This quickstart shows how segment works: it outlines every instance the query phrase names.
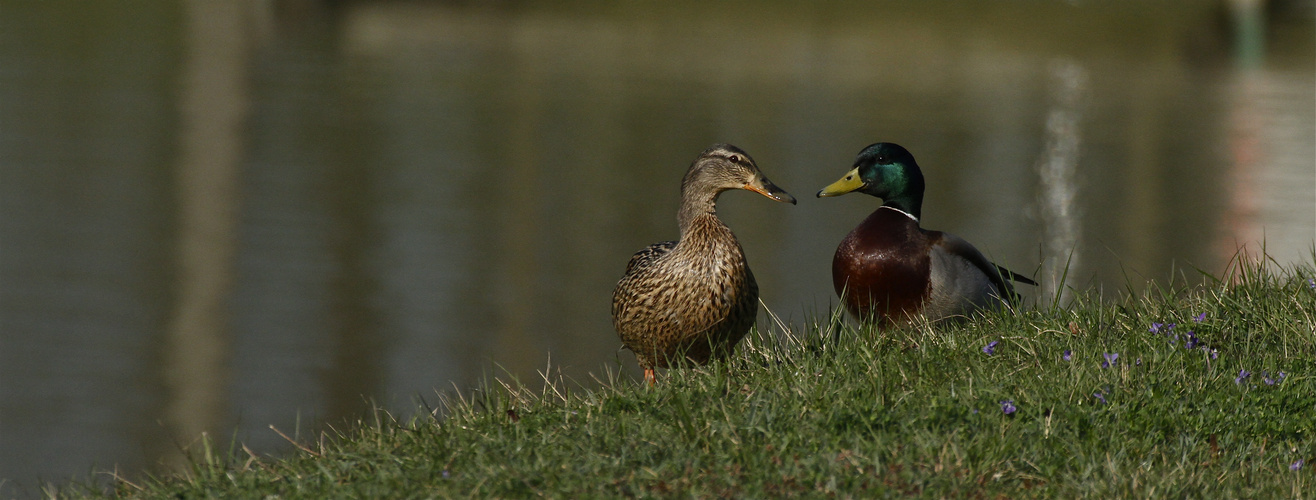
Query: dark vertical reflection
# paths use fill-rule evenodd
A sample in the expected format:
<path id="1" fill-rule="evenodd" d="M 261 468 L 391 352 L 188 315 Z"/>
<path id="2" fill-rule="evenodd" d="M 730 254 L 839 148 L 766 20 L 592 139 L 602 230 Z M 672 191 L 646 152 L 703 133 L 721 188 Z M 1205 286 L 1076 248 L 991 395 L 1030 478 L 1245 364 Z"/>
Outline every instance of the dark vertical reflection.
<path id="1" fill-rule="evenodd" d="M 527 374 L 544 361 L 542 338 L 532 334 L 537 321 L 536 280 L 541 275 L 545 247 L 560 243 L 542 219 L 543 204 L 554 194 L 544 191 L 546 158 L 558 152 L 556 146 L 541 140 L 550 124 L 546 115 L 544 94 L 553 82 L 545 80 L 542 65 L 549 61 L 522 56 L 513 45 L 506 73 L 497 75 L 498 91 L 487 97 L 499 103 L 502 126 L 489 128 L 480 140 L 480 149 L 490 168 L 484 170 L 483 180 L 471 187 L 483 200 L 498 201 L 487 205 L 489 213 L 480 215 L 492 230 L 484 232 L 479 251 L 484 256 L 481 275 L 488 282 L 485 290 L 493 313 L 489 319 L 487 349 L 511 374 Z M 514 45 L 517 37 L 503 38 Z"/>
<path id="2" fill-rule="evenodd" d="M 463 94 L 490 87 L 470 79 L 468 68 L 489 65 L 498 58 L 484 53 L 440 54 L 407 51 L 410 46 L 379 48 L 383 40 L 359 39 L 361 31 L 389 35 L 369 20 L 344 19 L 343 39 L 344 74 L 368 74 L 374 77 L 353 82 L 360 111 L 359 135 L 374 134 L 366 143 L 372 155 L 356 155 L 373 178 L 361 181 L 369 192 L 371 220 L 358 223 L 370 226 L 368 255 L 373 281 L 366 301 L 373 310 L 373 342 L 385 342 L 376 376 L 382 387 L 367 394 L 395 411 L 408 412 L 419 397 L 433 404 L 435 389 L 451 389 L 450 382 L 466 385 L 477 376 L 482 364 L 474 345 L 482 341 L 489 324 L 484 297 L 475 287 L 480 281 L 473 241 L 484 236 L 487 225 L 476 222 L 476 216 L 483 213 L 477 188 L 494 176 L 478 166 L 487 163 L 485 148 L 475 147 L 478 122 L 488 101 Z M 443 93 L 432 92 L 435 87 L 449 89 Z M 361 137 L 346 144 L 361 143 Z"/>
<path id="3" fill-rule="evenodd" d="M 233 310 L 232 395 L 243 404 L 234 407 L 238 438 L 255 450 L 273 450 L 290 445 L 268 428 L 272 425 L 290 436 L 308 438 L 317 418 L 324 416 L 330 400 L 344 400 L 331 394 L 326 375 L 335 371 L 338 324 L 346 313 L 335 307 L 352 307 L 353 293 L 344 293 L 338 286 L 350 286 L 359 278 L 343 274 L 343 262 L 355 262 L 355 251 L 343 244 L 357 225 L 336 219 L 355 205 L 356 190 L 338 194 L 331 190 L 350 182 L 342 178 L 344 171 L 356 168 L 350 159 L 338 157 L 359 140 L 344 137 L 345 104 L 334 51 L 332 14 L 322 6 L 294 2 L 279 5 L 272 16 L 272 39 L 256 51 L 252 83 L 252 114 L 249 132 L 249 154 L 243 181 L 244 212 L 239 229 L 243 244 L 237 263 L 237 282 Z"/>
<path id="4" fill-rule="evenodd" d="M 362 96 L 358 93 L 350 71 L 340 55 L 333 62 L 333 72 L 329 75 L 337 84 L 325 97 L 336 110 L 336 118 L 325 130 L 328 142 L 325 147 L 329 164 L 325 166 L 327 178 L 324 189 L 330 226 L 329 256 L 333 270 L 327 284 L 328 294 L 330 358 L 321 380 L 325 396 L 324 419 L 335 420 L 361 416 L 381 393 L 382 382 L 385 372 L 384 353 L 392 339 L 381 326 L 378 304 L 371 299 L 378 293 L 378 270 L 371 258 L 379 245 L 378 212 L 380 201 L 377 196 L 376 176 L 388 167 L 378 164 L 375 131 L 370 127 Z M 338 47 L 340 35 L 336 29 L 329 37 L 331 46 Z"/>

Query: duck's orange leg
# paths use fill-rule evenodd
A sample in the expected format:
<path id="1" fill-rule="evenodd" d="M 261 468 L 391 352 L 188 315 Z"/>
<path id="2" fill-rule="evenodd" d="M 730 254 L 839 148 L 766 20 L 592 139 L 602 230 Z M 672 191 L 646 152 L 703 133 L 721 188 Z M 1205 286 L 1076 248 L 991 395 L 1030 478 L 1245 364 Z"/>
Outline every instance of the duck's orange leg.
<path id="1" fill-rule="evenodd" d="M 644 370 L 644 378 L 648 385 L 652 386 L 656 385 L 656 374 L 654 368 L 648 368 Z"/>

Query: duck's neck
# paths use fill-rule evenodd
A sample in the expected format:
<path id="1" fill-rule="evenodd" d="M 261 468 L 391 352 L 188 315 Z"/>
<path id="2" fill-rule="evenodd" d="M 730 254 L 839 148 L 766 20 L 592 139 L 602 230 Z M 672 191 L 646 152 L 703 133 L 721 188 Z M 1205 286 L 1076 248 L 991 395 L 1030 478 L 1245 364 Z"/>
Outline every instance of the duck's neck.
<path id="1" fill-rule="evenodd" d="M 912 219 L 916 224 L 919 222 L 919 218 L 916 212 L 912 213 L 911 212 L 888 203 L 881 206 L 880 208 L 883 208 L 893 210 Z"/>
<path id="2" fill-rule="evenodd" d="M 922 195 L 921 194 L 905 194 L 889 198 L 885 198 L 882 206 L 895 209 L 908 215 L 917 221 L 921 218 L 921 209 Z"/>
<path id="3" fill-rule="evenodd" d="M 702 222 L 711 219 L 720 223 L 717 218 L 715 203 L 720 192 L 707 190 L 687 190 L 682 193 L 682 203 L 677 216 L 682 240 L 691 232 L 705 226 Z"/>

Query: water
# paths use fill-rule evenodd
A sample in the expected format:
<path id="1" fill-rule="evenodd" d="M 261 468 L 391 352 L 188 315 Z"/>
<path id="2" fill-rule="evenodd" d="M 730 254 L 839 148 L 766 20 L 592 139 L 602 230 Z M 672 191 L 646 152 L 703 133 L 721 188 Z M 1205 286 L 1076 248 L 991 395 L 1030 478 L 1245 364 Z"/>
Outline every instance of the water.
<path id="1" fill-rule="evenodd" d="M 606 369 L 637 375 L 632 355 L 619 349 L 609 318 L 611 290 L 631 253 L 652 242 L 674 238 L 679 178 L 696 154 L 713 142 L 731 142 L 749 151 L 770 178 L 802 200 L 794 207 L 738 191 L 723 195 L 719 213 L 740 237 L 772 312 L 797 325 L 831 306 L 830 257 L 838 241 L 878 203 L 860 194 L 818 201 L 812 194 L 844 173 L 861 147 L 881 139 L 909 147 L 928 176 L 923 225 L 963 235 L 995 260 L 1044 282 L 1031 298 L 1051 298 L 1067 262 L 1071 286 L 1117 292 L 1186 268 L 1220 272 L 1242 243 L 1259 244 L 1284 265 L 1310 261 L 1316 230 L 1316 56 L 1310 3 L 1278 3 L 1260 16 L 1211 2 L 995 2 L 952 7 L 918 2 L 792 6 L 648 4 L 533 6 L 346 2 L 333 7 L 300 1 L 102 5 L 57 1 L 0 7 L 0 479 L 0 496 L 35 494 L 40 483 L 116 469 L 126 474 L 176 463 L 202 432 L 264 453 L 289 448 L 270 427 L 307 439 L 317 423 L 361 416 L 373 401 L 403 415 L 440 392 L 471 389 L 487 374 L 533 382 L 546 367 L 585 385 Z"/>

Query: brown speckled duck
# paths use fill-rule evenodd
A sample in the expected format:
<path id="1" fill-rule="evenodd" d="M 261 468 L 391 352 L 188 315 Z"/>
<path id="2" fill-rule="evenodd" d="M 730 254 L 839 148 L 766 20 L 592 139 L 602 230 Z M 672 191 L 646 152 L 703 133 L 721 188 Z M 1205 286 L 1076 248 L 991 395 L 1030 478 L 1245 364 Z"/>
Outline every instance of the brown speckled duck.
<path id="1" fill-rule="evenodd" d="M 795 203 L 794 197 L 770 182 L 746 153 L 734 145 L 716 144 L 701 153 L 689 168 L 682 181 L 681 204 L 678 214 L 680 240 L 656 243 L 636 253 L 629 261 L 625 274 L 614 290 L 612 312 L 614 326 L 624 345 L 635 354 L 649 384 L 655 383 L 655 368 L 666 368 L 690 363 L 701 364 L 728 356 L 755 321 L 757 312 L 758 288 L 738 241 L 732 232 L 715 214 L 716 198 L 724 191 L 734 189 L 750 190 L 777 201 Z"/>
<path id="2" fill-rule="evenodd" d="M 912 155 L 900 145 L 879 142 L 863 149 L 846 175 L 818 192 L 817 197 L 837 196 L 855 191 L 881 198 L 885 203 L 847 235 L 839 246 L 833 260 L 833 285 L 849 312 L 861 320 L 884 325 L 908 321 L 917 314 L 933 320 L 965 316 L 980 308 L 1012 303 L 1017 297 L 1010 280 L 1032 285 L 1036 282 L 990 262 L 972 244 L 954 235 L 920 228 L 919 221 L 924 191 L 923 176 Z"/>

